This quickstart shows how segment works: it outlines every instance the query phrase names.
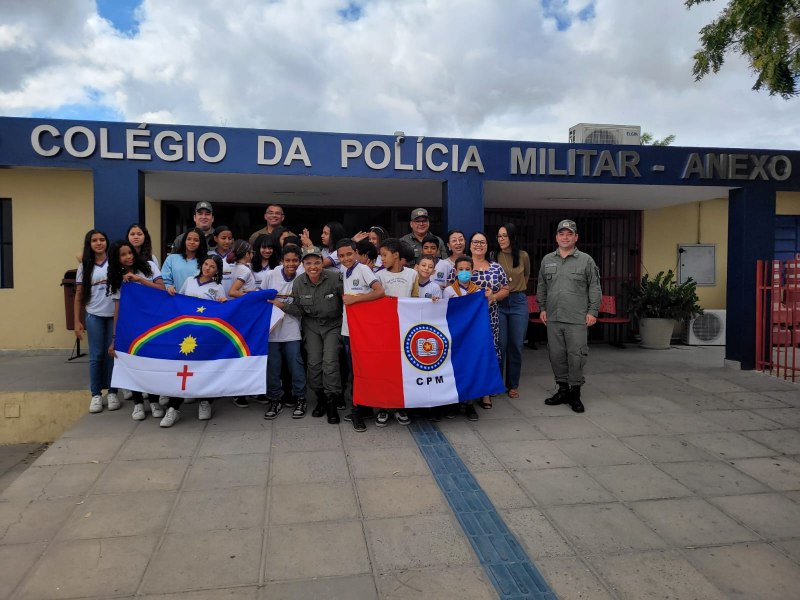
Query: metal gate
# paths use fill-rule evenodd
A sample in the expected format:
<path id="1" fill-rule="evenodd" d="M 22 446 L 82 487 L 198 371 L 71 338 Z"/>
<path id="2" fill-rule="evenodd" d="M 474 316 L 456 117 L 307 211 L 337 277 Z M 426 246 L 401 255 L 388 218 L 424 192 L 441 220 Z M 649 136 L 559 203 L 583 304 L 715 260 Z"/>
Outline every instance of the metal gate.
<path id="1" fill-rule="evenodd" d="M 757 267 L 756 326 L 756 369 L 794 382 L 800 380 L 800 253 L 792 260 L 758 261 Z"/>

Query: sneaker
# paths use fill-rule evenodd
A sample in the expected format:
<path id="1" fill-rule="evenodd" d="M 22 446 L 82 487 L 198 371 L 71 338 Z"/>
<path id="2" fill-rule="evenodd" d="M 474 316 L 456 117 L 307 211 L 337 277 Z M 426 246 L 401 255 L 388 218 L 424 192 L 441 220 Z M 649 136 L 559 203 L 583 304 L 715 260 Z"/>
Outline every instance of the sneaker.
<path id="1" fill-rule="evenodd" d="M 367 427 L 366 426 L 365 421 L 361 415 L 357 413 L 351 413 L 351 417 L 353 429 L 358 432 L 362 432 L 366 431 Z"/>
<path id="2" fill-rule="evenodd" d="M 163 407 L 164 407 L 168 406 L 170 398 L 169 396 L 164 395 L 160 395 L 158 400 L 158 404 Z"/>
<path id="3" fill-rule="evenodd" d="M 270 400 L 269 406 L 266 411 L 264 415 L 264 419 L 270 420 L 275 419 L 282 410 L 283 406 L 279 400 L 272 399 L 274 400 Z"/>
<path id="4" fill-rule="evenodd" d="M 247 396 L 248 401 L 251 401 L 256 402 L 260 404 L 269 404 L 270 402 L 268 398 L 264 395 L 262 394 L 260 395 L 251 395 Z"/>
<path id="5" fill-rule="evenodd" d="M 343 395 L 341 395 L 336 397 L 335 402 L 336 408 L 338 411 L 345 410 L 347 406 L 346 407 L 346 402 Z"/>
<path id="6" fill-rule="evenodd" d="M 160 427 L 166 428 L 171 427 L 179 420 L 180 416 L 179 411 L 172 407 L 169 407 L 167 410 L 165 415 L 160 422 Z"/>
<path id="7" fill-rule="evenodd" d="M 247 408 L 249 407 L 249 403 L 246 397 L 242 396 L 240 397 L 234 397 L 232 401 L 234 405 L 240 408 Z"/>
<path id="8" fill-rule="evenodd" d="M 352 422 L 353 418 L 353 413 L 351 412 L 344 415 L 343 420 L 346 422 Z"/>
<path id="9" fill-rule="evenodd" d="M 110 391 L 107 395 L 107 402 L 108 410 L 111 411 L 118 410 L 121 406 L 121 402 L 117 394 Z"/>
<path id="10" fill-rule="evenodd" d="M 396 420 L 398 424 L 403 425 L 407 425 L 410 423 L 410 419 L 405 410 L 396 410 L 394 414 Z"/>
<path id="11" fill-rule="evenodd" d="M 460 412 L 460 404 L 452 404 L 450 405 L 446 405 L 443 409 L 443 415 L 445 419 L 452 419 L 456 417 Z"/>
<path id="12" fill-rule="evenodd" d="M 161 406 L 159 402 L 150 403 L 151 414 L 153 418 L 161 418 L 165 416 L 165 409 Z"/>
<path id="13" fill-rule="evenodd" d="M 102 396 L 100 394 L 92 396 L 90 403 L 89 410 L 90 413 L 98 413 L 102 412 L 103 408 Z"/>
<path id="14" fill-rule="evenodd" d="M 138 403 L 134 405 L 132 415 L 132 419 L 135 420 L 140 421 L 145 419 L 146 415 L 145 415 L 143 403 Z"/>
<path id="15" fill-rule="evenodd" d="M 464 412 L 467 420 L 472 421 L 477 421 L 479 418 L 474 406 L 471 402 L 464 404 Z"/>
<path id="16" fill-rule="evenodd" d="M 130 390 L 125 389 L 121 389 L 117 391 L 120 396 L 121 394 L 122 400 L 130 400 L 132 396 L 132 391 Z"/>
<path id="17" fill-rule="evenodd" d="M 200 400 L 198 407 L 198 420 L 207 420 L 211 419 L 212 413 L 212 404 L 207 400 Z"/>
<path id="18" fill-rule="evenodd" d="M 389 413 L 385 410 L 379 410 L 376 417 L 376 427 L 384 427 L 388 425 Z"/>
<path id="19" fill-rule="evenodd" d="M 306 409 L 307 405 L 305 397 L 301 397 L 296 399 L 296 403 L 292 414 L 292 418 L 296 419 L 303 418 L 306 413 Z"/>
<path id="20" fill-rule="evenodd" d="M 293 396 L 287 395 L 286 394 L 287 399 L 283 401 L 283 405 L 288 408 L 294 408 L 298 402 L 298 398 Z"/>

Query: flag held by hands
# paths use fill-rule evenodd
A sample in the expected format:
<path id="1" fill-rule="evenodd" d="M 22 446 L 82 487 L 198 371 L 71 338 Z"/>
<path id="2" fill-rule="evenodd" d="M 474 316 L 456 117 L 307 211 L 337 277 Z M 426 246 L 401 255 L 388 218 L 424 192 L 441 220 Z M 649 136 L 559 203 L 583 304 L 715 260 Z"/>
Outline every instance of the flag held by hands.
<path id="1" fill-rule="evenodd" d="M 259 394 L 266 394 L 266 369 L 268 349 L 268 334 L 273 307 L 267 300 L 275 297 L 275 290 L 251 292 L 240 298 L 223 303 L 180 295 L 171 296 L 165 292 L 140 285 L 127 283 L 122 287 L 115 341 L 116 355 L 112 378 L 112 386 L 154 394 L 181 397 L 212 397 Z"/>

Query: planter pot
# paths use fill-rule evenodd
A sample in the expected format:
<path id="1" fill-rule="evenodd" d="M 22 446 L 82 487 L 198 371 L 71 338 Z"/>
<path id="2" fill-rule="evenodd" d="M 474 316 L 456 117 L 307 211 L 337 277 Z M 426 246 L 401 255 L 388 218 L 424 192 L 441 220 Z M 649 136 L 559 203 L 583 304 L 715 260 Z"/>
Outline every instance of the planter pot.
<path id="1" fill-rule="evenodd" d="M 641 347 L 651 349 L 669 349 L 670 343 L 675 323 L 673 319 L 653 318 L 643 318 L 639 320 L 639 330 L 641 338 Z"/>

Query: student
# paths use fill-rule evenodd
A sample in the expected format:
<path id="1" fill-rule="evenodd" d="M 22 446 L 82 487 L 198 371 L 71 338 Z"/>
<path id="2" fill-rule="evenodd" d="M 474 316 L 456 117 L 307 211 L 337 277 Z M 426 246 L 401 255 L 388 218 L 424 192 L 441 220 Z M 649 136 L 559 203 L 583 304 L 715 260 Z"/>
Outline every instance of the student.
<path id="1" fill-rule="evenodd" d="M 422 256 L 427 256 L 433 259 L 435 269 L 431 279 L 442 289 L 449 285 L 451 273 L 453 267 L 449 261 L 440 258 L 439 237 L 428 234 L 423 238 L 422 245 Z"/>
<path id="2" fill-rule="evenodd" d="M 305 367 L 301 350 L 302 337 L 300 319 L 287 313 L 269 334 L 269 344 L 267 368 L 267 396 L 268 406 L 263 418 L 270 420 L 276 418 L 284 406 L 293 407 L 292 418 L 299 419 L 305 416 L 307 408 Z M 291 298 L 293 286 L 301 259 L 301 250 L 296 244 L 284 247 L 282 265 L 269 272 L 262 281 L 261 289 L 274 289 L 278 291 L 277 299 L 284 302 Z M 291 378 L 291 388 L 292 400 L 282 401 L 283 390 L 281 375 L 284 360 Z"/>
<path id="3" fill-rule="evenodd" d="M 168 256 L 163 265 L 161 273 L 167 292 L 171 295 L 177 294 L 186 281 L 196 276 L 206 257 L 207 251 L 205 244 L 205 239 L 200 229 L 192 229 L 182 236 L 178 248 Z"/>
<path id="4" fill-rule="evenodd" d="M 384 269 L 375 274 L 385 291 L 385 296 L 396 297 L 419 297 L 418 273 L 413 269 L 403 266 L 401 259 L 401 253 L 405 252 L 408 246 L 396 238 L 388 238 L 381 243 L 380 254 Z M 389 415 L 387 410 L 381 408 L 376 417 L 376 426 L 385 427 L 388 423 Z M 402 425 L 408 425 L 410 420 L 405 410 L 398 409 L 394 411 L 396 421 Z"/>
<path id="5" fill-rule="evenodd" d="M 435 271 L 435 261 L 439 257 L 423 254 L 418 261 L 415 268 L 419 276 L 418 279 L 419 297 L 437 300 L 443 298 L 443 290 L 432 277 Z"/>
<path id="6" fill-rule="evenodd" d="M 356 245 L 351 239 L 346 238 L 339 241 L 336 249 L 340 264 L 340 269 L 343 279 L 343 311 L 341 332 L 350 374 L 352 374 L 352 361 L 346 307 L 356 303 L 370 301 L 382 298 L 385 294 L 384 289 L 371 269 L 357 260 Z M 353 406 L 352 417 L 352 425 L 356 431 L 361 432 L 366 430 L 363 414 L 359 406 Z"/>
<path id="7" fill-rule="evenodd" d="M 490 292 L 482 288 L 472 281 L 473 261 L 471 257 L 463 255 L 455 258 L 455 281 L 443 291 L 445 298 L 452 298 L 474 293 L 483 293 L 488 296 Z M 459 404 L 451 405 L 440 407 L 440 410 L 433 413 L 433 420 L 438 420 L 443 409 L 447 418 L 451 418 L 457 415 L 459 411 Z M 466 418 L 471 421 L 478 421 L 478 415 L 471 400 L 463 404 Z"/>
<path id="8" fill-rule="evenodd" d="M 114 310 L 113 300 L 106 295 L 108 264 L 108 239 L 106 234 L 96 229 L 92 229 L 85 234 L 81 263 L 78 268 L 76 276 L 76 290 L 74 302 L 74 331 L 77 339 L 81 339 L 84 332 L 88 332 L 90 389 L 91 396 L 89 413 L 98 413 L 103 411 L 102 389 L 108 389 L 107 402 L 108 410 L 117 410 L 122 406 L 116 388 L 111 388 L 110 384 L 113 365 L 113 358 L 106 353 L 112 339 Z M 86 313 L 85 325 L 81 320 L 84 308 Z"/>
<path id="9" fill-rule="evenodd" d="M 338 361 L 341 344 L 340 338 L 342 315 L 342 301 L 343 287 L 340 273 L 323 267 L 322 251 L 314 246 L 303 249 L 302 261 L 306 272 L 295 279 L 292 289 L 292 296 L 284 301 L 273 299 L 272 303 L 290 315 L 301 318 L 307 356 L 307 377 L 309 385 L 317 398 L 317 404 L 312 414 L 315 418 L 327 414 L 328 423 L 337 425 L 340 421 L 336 406 L 342 391 L 340 371 Z"/>
<path id="10" fill-rule="evenodd" d="M 235 263 L 232 272 L 232 283 L 228 292 L 228 298 L 237 298 L 242 296 L 248 292 L 257 290 L 254 275 L 250 266 L 254 253 L 252 246 L 245 240 L 240 239 L 235 242 L 231 251 L 228 255 L 227 263 Z"/>
<path id="11" fill-rule="evenodd" d="M 136 283 L 157 289 L 165 290 L 160 271 L 152 268 L 150 264 L 137 254 L 135 248 L 128 240 L 115 242 L 111 247 L 109 254 L 108 279 L 108 288 L 107 293 L 114 301 L 113 327 L 115 332 L 118 318 L 120 297 L 123 283 Z M 145 419 L 144 402 L 141 391 L 133 391 L 134 406 L 132 416 L 133 420 L 141 420 Z M 156 402 L 151 402 L 151 412 L 154 418 L 160 418 L 164 416 L 163 408 Z M 113 334 L 108 350 L 109 356 L 114 356 L 114 344 L 115 334 Z"/>
<path id="12" fill-rule="evenodd" d="M 126 234 L 126 238 L 134 247 L 139 255 L 145 260 L 157 268 L 160 263 L 158 257 L 152 252 L 152 242 L 151 237 L 146 227 L 139 224 L 135 223 L 130 225 Z"/>
<path id="13" fill-rule="evenodd" d="M 253 244 L 253 256 L 251 267 L 255 279 L 256 289 L 261 289 L 263 280 L 269 272 L 278 267 L 281 261 L 281 246 L 272 235 L 262 234 L 257 236 Z"/>
<path id="14" fill-rule="evenodd" d="M 212 301 L 223 302 L 227 300 L 221 283 L 222 273 L 222 262 L 219 256 L 212 254 L 205 259 L 201 265 L 199 274 L 186 280 L 179 291 L 179 294 Z M 182 397 L 169 397 L 166 411 L 160 423 L 160 427 L 167 428 L 171 427 L 180 419 L 180 409 L 185 401 Z M 209 420 L 212 415 L 213 398 L 207 398 L 200 401 L 198 405 L 198 420 Z"/>
<path id="15" fill-rule="evenodd" d="M 357 260 L 375 272 L 383 268 L 377 264 L 379 258 L 378 251 L 372 243 L 365 239 L 364 239 L 356 243 L 356 248 Z"/>
<path id="16" fill-rule="evenodd" d="M 323 268 L 338 268 L 338 259 L 335 248 L 338 241 L 347 237 L 347 235 L 343 225 L 335 220 L 324 225 L 321 234 L 321 247 L 323 258 Z M 308 229 L 304 229 L 300 238 L 305 249 L 313 246 Z"/>
<path id="17" fill-rule="evenodd" d="M 230 228 L 224 225 L 220 225 L 215 230 L 214 236 L 215 246 L 214 253 L 218 255 L 222 260 L 223 265 L 222 280 L 222 284 L 225 290 L 227 296 L 233 282 L 233 263 L 229 263 L 226 259 L 232 248 L 234 240 L 233 234 Z"/>

